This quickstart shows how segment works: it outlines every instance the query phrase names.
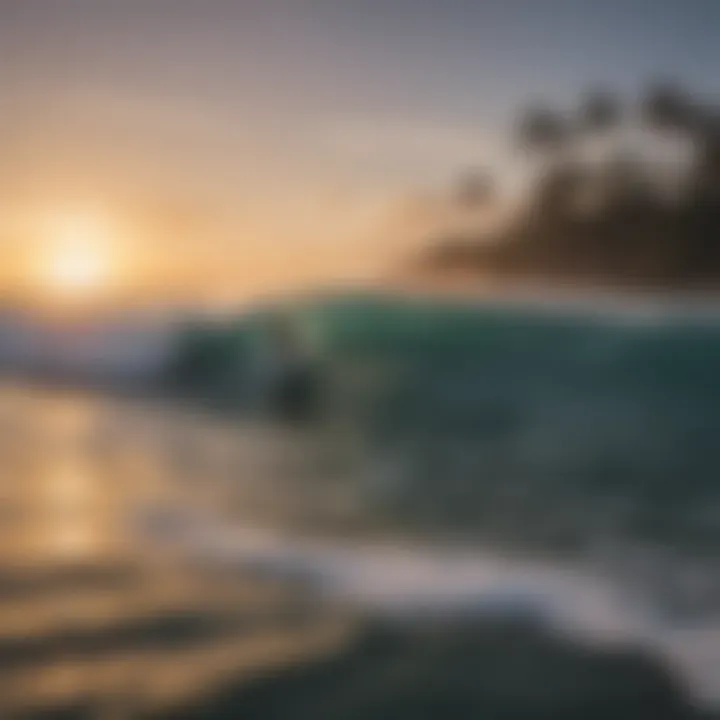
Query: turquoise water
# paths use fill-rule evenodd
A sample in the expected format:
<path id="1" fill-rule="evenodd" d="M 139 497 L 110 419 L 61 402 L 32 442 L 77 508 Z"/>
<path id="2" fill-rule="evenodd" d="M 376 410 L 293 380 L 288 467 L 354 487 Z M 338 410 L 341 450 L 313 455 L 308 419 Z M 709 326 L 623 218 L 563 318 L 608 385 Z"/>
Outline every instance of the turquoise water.
<path id="1" fill-rule="evenodd" d="M 293 322 L 319 365 L 332 428 L 343 423 L 358 441 L 358 457 L 370 467 L 368 483 L 392 512 L 438 525 L 569 544 L 582 543 L 596 535 L 619 534 L 705 546 L 718 540 L 720 461 L 716 438 L 720 420 L 720 328 L 711 313 L 625 307 L 575 309 L 523 304 L 467 304 L 358 296 L 292 308 Z"/>

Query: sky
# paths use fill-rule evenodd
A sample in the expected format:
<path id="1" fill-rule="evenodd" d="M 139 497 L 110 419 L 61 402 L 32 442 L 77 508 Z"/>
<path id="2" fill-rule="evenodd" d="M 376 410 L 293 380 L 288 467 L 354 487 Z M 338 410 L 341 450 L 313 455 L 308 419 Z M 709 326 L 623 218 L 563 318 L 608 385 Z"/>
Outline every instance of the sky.
<path id="1" fill-rule="evenodd" d="M 587 87 L 604 87 L 632 97 L 652 77 L 673 77 L 708 97 L 720 96 L 719 2 L 709 0 L 0 0 L 0 286 L 8 291 L 47 296 L 62 276 L 80 277 L 82 269 L 57 257 L 72 255 L 70 245 L 104 245 L 108 285 L 129 298 L 239 298 L 301 284 L 377 274 L 408 254 L 430 226 L 453 179 L 467 167 L 489 168 L 511 182 L 520 162 L 509 136 L 519 110 L 538 101 L 560 106 L 574 103 Z"/>

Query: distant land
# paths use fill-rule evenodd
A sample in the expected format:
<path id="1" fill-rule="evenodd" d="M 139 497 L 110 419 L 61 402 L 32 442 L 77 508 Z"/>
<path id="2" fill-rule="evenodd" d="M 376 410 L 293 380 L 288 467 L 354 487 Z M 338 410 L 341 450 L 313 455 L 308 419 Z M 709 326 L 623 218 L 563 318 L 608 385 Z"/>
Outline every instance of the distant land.
<path id="1" fill-rule="evenodd" d="M 539 108 L 528 110 L 519 123 L 515 139 L 535 171 L 535 181 L 521 210 L 503 229 L 476 237 L 471 233 L 454 233 L 434 238 L 416 260 L 415 269 L 428 278 L 482 278 L 490 284 L 505 280 L 538 284 L 671 290 L 716 291 L 720 288 L 720 114 L 718 104 L 698 100 L 681 88 L 668 83 L 653 85 L 639 101 L 626 107 L 611 92 L 591 92 L 572 113 Z M 481 209 L 499 201 L 493 178 L 481 173 L 460 180 L 458 202 Z"/>

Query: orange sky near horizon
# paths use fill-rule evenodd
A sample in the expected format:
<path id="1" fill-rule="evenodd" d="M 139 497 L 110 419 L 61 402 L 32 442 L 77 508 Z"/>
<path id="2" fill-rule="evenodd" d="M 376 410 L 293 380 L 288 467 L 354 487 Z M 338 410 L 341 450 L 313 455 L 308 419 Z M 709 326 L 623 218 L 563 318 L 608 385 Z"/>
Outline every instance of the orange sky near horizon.
<path id="1" fill-rule="evenodd" d="M 306 211 L 293 213 L 292 205 L 278 205 L 277 218 L 257 204 L 257 216 L 217 217 L 199 215 L 182 206 L 156 208 L 155 212 L 111 203 L 68 206 L 64 208 L 28 204 L 23 213 L 5 214 L 0 289 L 7 298 L 38 308 L 73 309 L 107 305 L 199 302 L 210 303 L 236 303 L 276 292 L 280 293 L 333 282 L 370 280 L 388 274 L 410 254 L 429 224 L 430 206 L 425 214 L 407 203 L 384 201 L 341 207 L 309 197 Z"/>
<path id="2" fill-rule="evenodd" d="M 606 89 L 631 102 L 652 78 L 676 78 L 703 97 L 718 96 L 716 27 L 720 18 L 720 4 L 711 0 L 611 0 L 545 4 L 526 0 L 496 2 L 385 0 L 0 0 L 0 300 L 93 307 L 105 303 L 230 301 L 313 284 L 387 275 L 438 228 L 456 221 L 445 202 L 456 178 L 470 167 L 491 171 L 509 204 L 497 213 L 506 216 L 530 179 L 526 159 L 512 139 L 520 111 L 538 104 L 569 113 L 589 89 Z M 66 215 L 105 226 L 94 239 L 70 240 L 53 224 Z"/>
<path id="3" fill-rule="evenodd" d="M 342 21 L 328 8 L 283 0 L 115 2 L 12 0 L 0 6 L 0 43 L 5 51 L 0 76 L 0 293 L 9 299 L 37 305 L 232 300 L 326 282 L 339 282 L 387 275 L 444 220 L 443 198 L 457 174 L 468 166 L 496 166 L 505 156 L 495 139 L 474 117 L 433 112 L 434 100 L 424 109 L 396 100 L 407 79 L 391 64 L 395 79 L 373 72 L 372 33 L 357 39 L 357 63 L 322 25 Z M 87 225 L 100 224 L 96 238 L 62 239 L 67 216 Z M 427 88 L 421 83 L 417 97 L 423 100 Z"/>

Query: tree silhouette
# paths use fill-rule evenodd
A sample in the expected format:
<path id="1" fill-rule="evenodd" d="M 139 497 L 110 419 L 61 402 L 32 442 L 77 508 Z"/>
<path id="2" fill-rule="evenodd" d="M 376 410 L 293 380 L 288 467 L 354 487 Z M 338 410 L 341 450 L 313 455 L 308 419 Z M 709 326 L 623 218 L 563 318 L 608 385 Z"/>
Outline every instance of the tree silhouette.
<path id="1" fill-rule="evenodd" d="M 687 93 L 678 86 L 667 82 L 656 83 L 649 88 L 641 102 L 641 116 L 648 127 L 661 132 L 671 132 L 686 134 L 695 132 L 702 123 L 700 119 L 701 114 Z"/>
<path id="2" fill-rule="evenodd" d="M 596 90 L 587 94 L 580 105 L 578 112 L 578 123 L 582 131 L 586 133 L 604 133 L 618 125 L 622 117 L 622 110 L 620 102 L 612 93 L 602 90 Z"/>
<path id="3" fill-rule="evenodd" d="M 538 107 L 526 111 L 519 124 L 517 132 L 517 141 L 521 148 L 528 151 L 548 156 L 555 155 L 566 148 L 571 136 L 571 128 L 567 121 L 559 114 L 546 108 Z"/>
<path id="4" fill-rule="evenodd" d="M 472 258 L 473 267 L 505 273 L 560 275 L 603 282 L 662 283 L 666 285 L 717 285 L 720 281 L 720 163 L 720 113 L 714 105 L 700 101 L 680 85 L 656 81 L 639 99 L 636 113 L 625 108 L 614 94 L 601 89 L 587 93 L 572 113 L 540 105 L 523 113 L 513 135 L 516 143 L 543 162 L 524 211 L 498 236 L 478 242 L 466 237 L 461 245 L 448 239 L 432 255 L 444 269 Z M 664 195 L 652 164 L 631 146 L 617 149 L 600 162 L 585 160 L 579 150 L 584 140 L 605 135 L 639 117 L 643 129 L 663 138 L 686 138 L 695 149 L 690 174 L 677 176 L 682 192 Z M 494 183 L 486 176 L 463 178 L 458 195 L 470 203 L 485 202 Z"/>

